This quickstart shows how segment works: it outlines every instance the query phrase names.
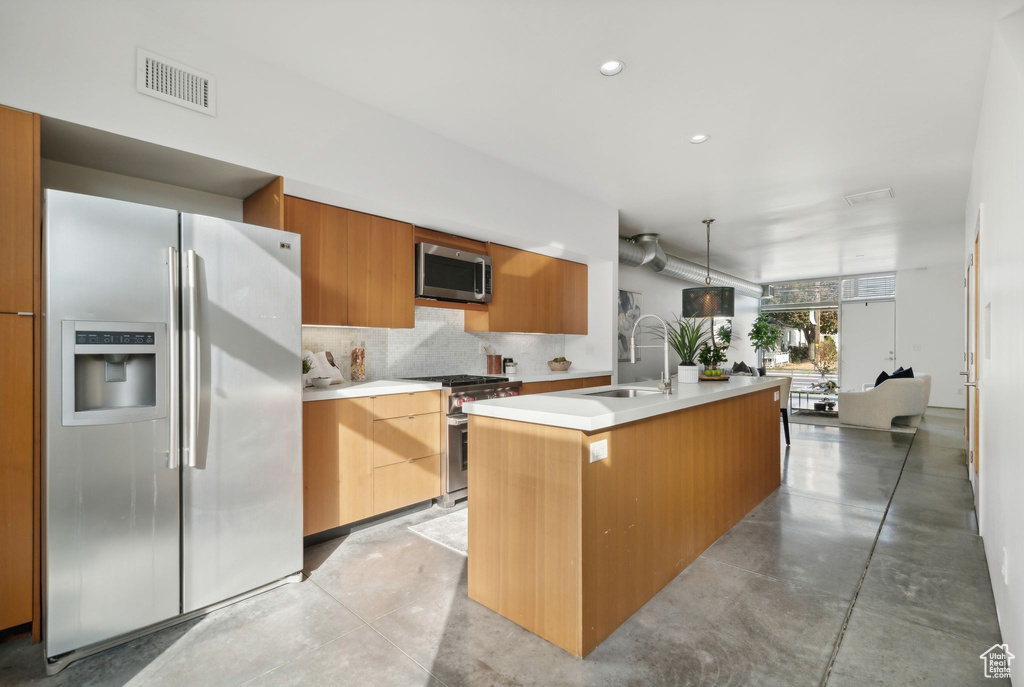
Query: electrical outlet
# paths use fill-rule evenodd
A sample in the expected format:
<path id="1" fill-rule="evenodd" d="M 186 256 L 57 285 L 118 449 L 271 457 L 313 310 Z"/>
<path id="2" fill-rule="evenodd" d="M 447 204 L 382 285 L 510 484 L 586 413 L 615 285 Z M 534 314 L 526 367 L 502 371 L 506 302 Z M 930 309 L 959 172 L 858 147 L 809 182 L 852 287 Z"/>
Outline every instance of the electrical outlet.
<path id="1" fill-rule="evenodd" d="M 590 443 L 590 461 L 591 463 L 608 458 L 608 444 L 607 440 L 601 440 Z"/>
<path id="2" fill-rule="evenodd" d="M 1009 571 L 1008 554 L 1007 549 L 1004 545 L 1002 548 L 1002 558 L 1001 571 L 1003 579 L 1005 585 L 1009 585 Z"/>
<path id="3" fill-rule="evenodd" d="M 779 401 L 780 395 L 779 391 L 775 391 L 774 394 L 774 401 Z"/>
<path id="4" fill-rule="evenodd" d="M 596 354 L 596 350 L 594 345 L 592 344 L 588 344 L 585 349 L 585 351 L 588 356 Z"/>
<path id="5" fill-rule="evenodd" d="M 957 390 L 957 395 L 963 395 L 963 387 L 958 387 Z"/>
<path id="6" fill-rule="evenodd" d="M 913 349 L 914 351 L 918 351 L 922 350 L 922 348 L 921 344 L 913 344 L 912 350 Z"/>

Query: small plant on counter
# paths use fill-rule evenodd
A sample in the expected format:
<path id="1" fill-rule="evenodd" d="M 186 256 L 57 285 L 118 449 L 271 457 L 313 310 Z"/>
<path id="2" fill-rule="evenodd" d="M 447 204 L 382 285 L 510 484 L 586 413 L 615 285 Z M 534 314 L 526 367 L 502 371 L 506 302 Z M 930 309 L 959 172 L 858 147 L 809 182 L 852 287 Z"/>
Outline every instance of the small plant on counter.
<path id="1" fill-rule="evenodd" d="M 709 373 L 713 371 L 721 372 L 717 369 L 720 364 L 725 363 L 727 356 L 727 349 L 716 345 L 713 343 L 705 343 L 701 349 L 698 356 L 699 362 L 705 366 L 705 376 L 718 376 Z"/>
<path id="2" fill-rule="evenodd" d="M 311 359 L 307 356 L 302 358 L 302 374 L 305 375 L 311 371 L 312 367 L 312 363 Z"/>
<path id="3" fill-rule="evenodd" d="M 703 320 L 694 318 L 685 318 L 677 317 L 673 327 L 668 328 L 669 346 L 680 356 L 682 366 L 695 366 L 700 352 L 707 341 L 708 335 L 705 329 Z M 652 330 L 656 336 L 664 337 L 664 334 L 656 328 Z"/>

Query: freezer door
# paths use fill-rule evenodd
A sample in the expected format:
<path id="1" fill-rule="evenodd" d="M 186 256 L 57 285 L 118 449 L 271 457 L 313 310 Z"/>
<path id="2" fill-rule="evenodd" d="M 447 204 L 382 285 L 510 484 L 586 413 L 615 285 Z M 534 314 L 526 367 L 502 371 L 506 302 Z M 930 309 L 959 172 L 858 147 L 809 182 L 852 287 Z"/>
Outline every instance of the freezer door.
<path id="1" fill-rule="evenodd" d="M 196 215 L 182 215 L 182 415 L 182 568 L 183 611 L 187 612 L 216 603 L 299 571 L 302 567 L 301 312 L 300 237 L 295 234 Z"/>
<path id="2" fill-rule="evenodd" d="M 44 546 L 45 656 L 52 657 L 121 635 L 172 617 L 179 613 L 179 474 L 173 449 L 174 334 L 174 257 L 178 242 L 178 212 L 154 207 L 49 190 L 44 196 L 45 331 Z"/>

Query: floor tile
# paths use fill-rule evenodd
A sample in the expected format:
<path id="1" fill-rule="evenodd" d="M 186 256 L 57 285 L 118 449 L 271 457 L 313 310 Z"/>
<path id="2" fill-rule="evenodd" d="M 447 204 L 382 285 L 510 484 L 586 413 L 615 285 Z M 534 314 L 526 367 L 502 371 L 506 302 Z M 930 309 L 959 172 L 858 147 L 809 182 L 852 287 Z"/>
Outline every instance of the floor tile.
<path id="1" fill-rule="evenodd" d="M 915 444 L 909 453 L 904 471 L 913 472 L 968 480 L 967 453 L 965 449 L 940 447 Z"/>
<path id="2" fill-rule="evenodd" d="M 777 491 L 748 514 L 743 520 L 771 523 L 775 523 L 782 528 L 791 527 L 810 528 L 820 532 L 833 532 L 873 538 L 878 530 L 883 514 L 876 510 L 846 505 L 811 497 L 785 493 Z"/>
<path id="3" fill-rule="evenodd" d="M 812 465 L 807 462 L 796 461 L 783 466 L 781 491 L 785 493 L 808 496 L 839 503 L 884 511 L 899 476 L 899 468 L 879 468 L 862 465 Z"/>
<path id="4" fill-rule="evenodd" d="M 368 626 L 364 626 L 333 641 L 247 683 L 253 687 L 260 686 L 289 687 L 346 686 L 365 687 L 370 685 L 382 687 L 433 686 L 444 687 L 421 667 Z"/>
<path id="5" fill-rule="evenodd" d="M 893 498 L 889 513 L 891 517 L 912 520 L 942 526 L 963 528 L 977 533 L 977 522 L 972 489 L 969 481 L 946 477 L 910 472 L 904 472 Z"/>
<path id="6" fill-rule="evenodd" d="M 898 556 L 891 556 L 875 551 L 857 599 L 857 606 L 899 617 L 905 620 L 989 645 L 996 642 L 1000 635 L 993 597 L 987 572 L 956 564 L 939 567 L 919 564 Z"/>
<path id="7" fill-rule="evenodd" d="M 456 581 L 466 566 L 466 557 L 404 529 L 378 535 L 348 538 L 314 569 L 309 569 L 310 579 L 341 602 L 362 619 L 371 620 L 394 610 L 424 595 L 434 593 L 440 588 Z"/>
<path id="8" fill-rule="evenodd" d="M 360 620 L 310 581 L 287 585 L 212 613 L 199 621 L 179 642 L 180 648 L 156 669 L 146 686 L 187 684 L 191 687 L 237 685 L 332 640 L 362 625 Z"/>
<path id="9" fill-rule="evenodd" d="M 852 600 L 869 556 L 875 533 L 866 534 L 842 533 L 835 530 L 825 533 L 808 528 L 744 520 L 732 528 L 704 553 L 704 557 L 752 571 L 831 593 L 847 601 Z"/>
<path id="10" fill-rule="evenodd" d="M 934 687 L 966 687 L 970 685 L 998 685 L 1009 687 L 1009 680 L 985 679 L 980 656 L 990 645 L 966 639 L 910 623 L 891 616 L 873 612 L 858 606 L 854 611 L 836 658 L 826 687 L 858 687 L 872 685 L 882 686 L 919 684 Z"/>

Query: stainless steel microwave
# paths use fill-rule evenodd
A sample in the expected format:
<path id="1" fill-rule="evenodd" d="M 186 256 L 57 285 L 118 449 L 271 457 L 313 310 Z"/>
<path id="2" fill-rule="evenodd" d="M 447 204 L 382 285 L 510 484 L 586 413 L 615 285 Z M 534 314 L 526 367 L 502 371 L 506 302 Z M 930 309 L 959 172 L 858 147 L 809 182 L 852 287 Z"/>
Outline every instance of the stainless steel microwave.
<path id="1" fill-rule="evenodd" d="M 492 262 L 489 257 L 462 250 L 426 243 L 416 243 L 416 297 L 461 302 L 490 302 L 492 298 Z"/>

